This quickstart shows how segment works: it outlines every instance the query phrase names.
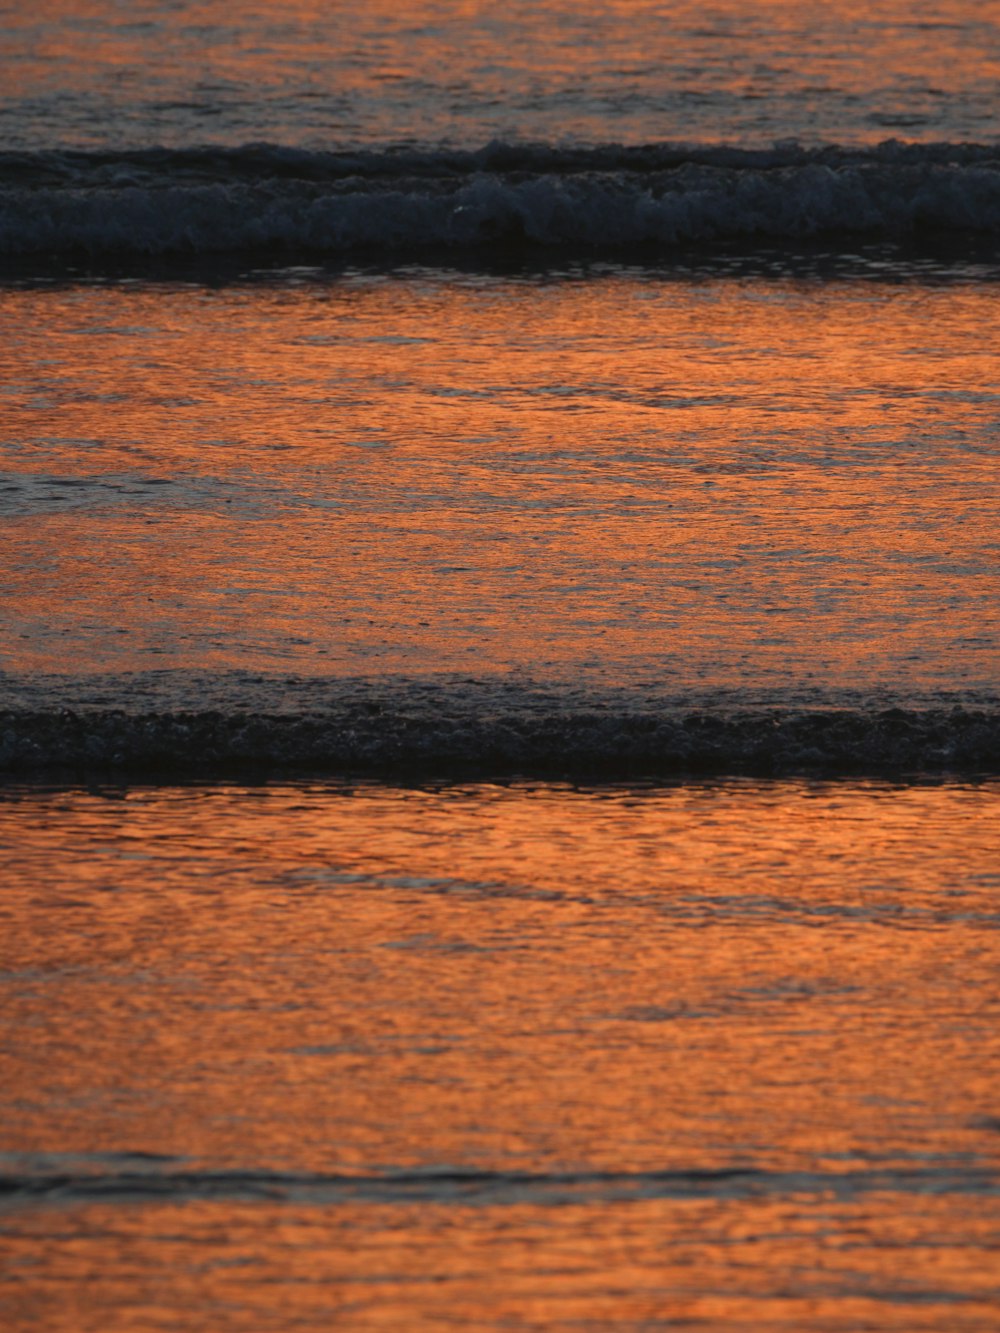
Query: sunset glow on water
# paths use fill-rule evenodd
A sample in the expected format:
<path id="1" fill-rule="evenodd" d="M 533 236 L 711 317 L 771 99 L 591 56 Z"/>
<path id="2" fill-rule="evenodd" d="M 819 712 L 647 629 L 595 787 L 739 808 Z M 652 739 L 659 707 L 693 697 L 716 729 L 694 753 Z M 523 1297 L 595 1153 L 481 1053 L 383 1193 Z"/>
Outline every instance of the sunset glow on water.
<path id="1" fill-rule="evenodd" d="M 384 788 L 138 789 L 125 796 L 18 792 L 0 809 L 0 839 L 17 838 L 4 889 L 7 1032 L 21 1039 L 3 1055 L 4 1169 L 33 1203 L 0 1213 L 18 1329 L 45 1317 L 54 1328 L 145 1328 L 192 1318 L 230 1329 L 278 1328 L 330 1318 L 361 1328 L 534 1320 L 536 1326 L 689 1318 L 711 1325 L 987 1328 L 995 1306 L 997 1123 L 989 1052 L 996 1053 L 997 787 L 739 783 L 637 792 L 538 787 L 399 792 Z M 70 1293 L 86 1277 L 87 1308 Z"/>
<path id="2" fill-rule="evenodd" d="M 1000 700 L 998 19 L 977 0 L 793 3 L 320 3 L 42 0 L 4 16 L 0 146 L 0 1325 L 6 1333 L 285 1333 L 334 1329 L 762 1333 L 993 1333 L 1000 1324 L 998 1002 Z"/>
<path id="3" fill-rule="evenodd" d="M 880 686 L 905 697 L 907 689 L 991 687 L 998 673 L 997 392 L 993 346 L 1000 336 L 994 284 L 678 278 L 609 269 L 590 275 L 503 279 L 417 271 L 221 288 L 92 286 L 7 292 L 0 301 L 6 346 L 9 670 L 59 672 L 68 654 L 96 671 L 220 667 L 305 673 L 520 671 L 733 686 Z"/>
<path id="4" fill-rule="evenodd" d="M 392 142 L 483 144 L 492 138 L 574 139 L 583 143 L 672 141 L 764 144 L 790 137 L 826 142 L 872 143 L 893 136 L 912 141 L 980 141 L 996 134 L 995 84 L 1000 72 L 1000 37 L 996 13 L 976 0 L 879 0 L 873 5 L 841 0 L 808 9 L 790 0 L 722 0 L 711 5 L 630 0 L 585 6 L 570 0 L 494 5 L 443 0 L 258 3 L 234 8 L 210 0 L 177 5 L 150 0 L 121 9 L 102 0 L 51 0 L 12 14 L 6 21 L 14 39 L 4 100 L 14 113 L 13 146 L 43 147 L 58 139 L 88 146 L 276 141 L 320 147 Z"/>

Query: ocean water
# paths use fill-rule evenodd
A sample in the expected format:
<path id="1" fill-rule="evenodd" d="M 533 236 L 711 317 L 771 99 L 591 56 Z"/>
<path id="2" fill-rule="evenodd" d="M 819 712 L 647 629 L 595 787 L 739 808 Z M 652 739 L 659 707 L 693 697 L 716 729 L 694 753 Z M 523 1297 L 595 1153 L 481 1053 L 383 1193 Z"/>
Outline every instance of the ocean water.
<path id="1" fill-rule="evenodd" d="M 1000 21 L 987 3 L 717 3 L 367 4 L 41 3 L 5 10 L 0 118 L 0 961 L 0 1310 L 4 1327 L 111 1333 L 225 1329 L 994 1330 L 1000 1320 L 997 1036 L 1000 827 L 1000 314 Z"/>
<path id="2" fill-rule="evenodd" d="M 750 779 L 641 789 L 520 783 L 423 789 L 322 783 L 75 790 L 12 789 L 2 805 L 5 1033 L 0 1188 L 6 1327 L 18 1329 L 609 1328 L 988 1330 L 996 1324 L 1000 1146 L 996 1075 L 1000 789 L 995 780 L 938 784 Z"/>

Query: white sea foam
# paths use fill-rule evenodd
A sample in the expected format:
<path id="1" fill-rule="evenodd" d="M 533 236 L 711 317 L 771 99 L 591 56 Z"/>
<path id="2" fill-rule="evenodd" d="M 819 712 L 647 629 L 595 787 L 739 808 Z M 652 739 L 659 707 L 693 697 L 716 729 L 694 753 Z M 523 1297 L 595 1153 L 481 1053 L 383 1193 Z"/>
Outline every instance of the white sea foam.
<path id="1" fill-rule="evenodd" d="M 0 155 L 0 251 L 12 256 L 56 252 L 137 255 L 202 254 L 251 249 L 278 249 L 340 254 L 362 251 L 401 253 L 438 248 L 466 250 L 496 243 L 592 251 L 644 246 L 665 248 L 718 241 L 793 241 L 825 236 L 864 237 L 906 236 L 925 231 L 1000 234 L 1000 149 L 969 145 L 911 146 L 889 143 L 868 151 L 779 147 L 767 152 L 724 148 L 682 149 L 669 147 L 572 149 L 494 144 L 477 153 L 388 151 L 341 155 L 259 146 L 238 150 L 149 150 L 123 154 L 50 153 Z"/>

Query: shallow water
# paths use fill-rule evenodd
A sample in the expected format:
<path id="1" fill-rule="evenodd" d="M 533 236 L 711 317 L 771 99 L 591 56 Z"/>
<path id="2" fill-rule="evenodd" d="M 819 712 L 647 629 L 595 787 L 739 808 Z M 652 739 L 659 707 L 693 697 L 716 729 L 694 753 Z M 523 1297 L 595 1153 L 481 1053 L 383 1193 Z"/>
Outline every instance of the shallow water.
<path id="1" fill-rule="evenodd" d="M 9 289 L 0 293 L 5 421 L 2 491 L 7 672 L 59 672 L 68 659 L 91 672 L 212 669 L 326 675 L 526 672 L 546 678 L 781 691 L 787 687 L 986 691 L 1000 680 L 998 634 L 996 287 L 946 273 L 938 285 L 900 265 L 885 281 L 689 276 L 609 265 L 573 273 L 497 277 L 415 268 L 396 274 L 291 275 L 212 288 L 175 283 L 119 283 Z"/>
<path id="2" fill-rule="evenodd" d="M 432 790 L 304 785 L 75 791 L 9 790 L 0 808 L 4 918 L 1 1242 L 8 1327 L 97 1329 L 350 1327 L 651 1328 L 686 1320 L 707 1328 L 979 1329 L 994 1327 L 1000 1296 L 990 1255 L 1000 1221 L 995 1069 L 1000 792 L 995 784 L 745 782 L 652 789 L 515 786 Z"/>
<path id="3" fill-rule="evenodd" d="M 122 7 L 97 0 L 50 0 L 6 15 L 8 50 L 2 111 L 10 147 L 64 145 L 118 147 L 150 144 L 278 142 L 318 147 L 392 142 L 478 146 L 494 138 L 604 142 L 697 141 L 769 144 L 779 138 L 868 144 L 894 135 L 917 141 L 978 141 L 996 132 L 995 84 L 1000 70 L 1000 33 L 993 8 L 973 0 L 881 0 L 875 5 L 842 0 L 809 9 L 783 0 L 656 4 L 654 0 L 620 0 L 589 8 L 567 0 L 504 5 L 342 0 L 335 7 L 304 0 L 233 7 L 206 0 L 176 4 L 153 0 Z"/>

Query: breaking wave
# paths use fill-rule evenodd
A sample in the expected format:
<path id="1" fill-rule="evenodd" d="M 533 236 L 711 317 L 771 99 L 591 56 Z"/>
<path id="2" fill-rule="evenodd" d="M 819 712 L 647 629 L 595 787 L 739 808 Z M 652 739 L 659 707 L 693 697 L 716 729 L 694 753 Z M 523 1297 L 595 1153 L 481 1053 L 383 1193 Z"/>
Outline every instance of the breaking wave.
<path id="1" fill-rule="evenodd" d="M 115 773 L 137 780 L 202 778 L 250 772 L 419 781 L 524 778 L 595 781 L 692 775 L 927 774 L 995 775 L 1000 772 L 1000 701 L 991 698 L 891 705 L 874 699 L 748 700 L 739 698 L 662 698 L 625 691 L 609 694 L 461 680 L 437 682 L 399 680 L 290 685 L 224 698 L 230 687 L 203 682 L 200 704 L 168 697 L 103 698 L 100 691 L 57 700 L 46 687 L 37 698 L 7 699 L 0 709 L 0 777 L 11 780 L 54 774 L 89 777 Z"/>
<path id="2" fill-rule="evenodd" d="M 673 146 L 571 148 L 494 143 L 476 152 L 445 149 L 317 152 L 261 144 L 235 149 L 148 149 L 115 153 L 74 151 L 0 154 L 0 252 L 9 256 L 52 254 L 167 256 L 262 250 L 337 255 L 357 253 L 402 254 L 438 249 L 464 251 L 499 245 L 599 252 L 638 247 L 660 249 L 717 242 L 768 243 L 826 237 L 903 238 L 930 232 L 1000 235 L 1000 145 L 908 145 L 892 141 L 868 150 L 779 146 L 769 150 Z"/>

